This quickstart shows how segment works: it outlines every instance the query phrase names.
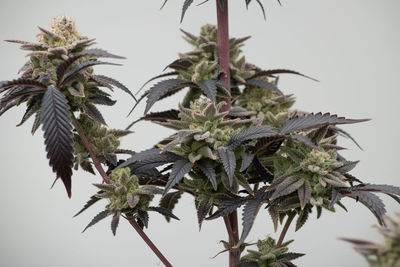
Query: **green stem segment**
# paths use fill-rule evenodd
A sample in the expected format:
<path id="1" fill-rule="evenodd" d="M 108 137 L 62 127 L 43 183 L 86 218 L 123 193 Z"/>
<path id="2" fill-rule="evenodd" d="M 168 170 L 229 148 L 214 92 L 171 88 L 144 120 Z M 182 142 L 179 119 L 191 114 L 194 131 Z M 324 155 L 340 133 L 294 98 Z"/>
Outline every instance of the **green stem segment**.
<path id="1" fill-rule="evenodd" d="M 276 247 L 279 248 L 282 244 L 285 236 L 288 230 L 290 225 L 294 218 L 296 214 L 295 213 L 291 213 L 288 218 L 285 224 L 278 241 Z"/>
<path id="2" fill-rule="evenodd" d="M 103 179 L 105 183 L 110 184 L 109 178 L 98 160 L 91 147 L 90 143 L 84 133 L 79 123 L 72 113 L 72 122 L 80 137 L 85 146 L 88 151 L 91 158 L 97 170 Z M 163 255 L 158 249 L 155 245 L 143 231 L 140 227 L 132 217 L 126 217 L 126 218 L 137 232 L 156 255 L 163 263 L 166 267 L 173 267 L 170 263 Z"/>

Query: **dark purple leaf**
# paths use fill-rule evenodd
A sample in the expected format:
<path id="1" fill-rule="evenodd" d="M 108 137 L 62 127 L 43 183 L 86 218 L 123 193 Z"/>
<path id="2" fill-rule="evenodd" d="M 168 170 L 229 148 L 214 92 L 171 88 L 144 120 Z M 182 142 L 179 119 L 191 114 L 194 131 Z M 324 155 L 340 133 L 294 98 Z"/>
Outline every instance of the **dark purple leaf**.
<path id="1" fill-rule="evenodd" d="M 71 181 L 73 161 L 73 136 L 71 122 L 71 116 L 67 100 L 59 90 L 52 86 L 50 86 L 44 95 L 40 112 L 40 115 L 43 126 L 44 136 L 47 154 L 50 166 L 52 166 L 53 170 L 63 182 L 66 188 L 69 198 L 71 195 Z"/>

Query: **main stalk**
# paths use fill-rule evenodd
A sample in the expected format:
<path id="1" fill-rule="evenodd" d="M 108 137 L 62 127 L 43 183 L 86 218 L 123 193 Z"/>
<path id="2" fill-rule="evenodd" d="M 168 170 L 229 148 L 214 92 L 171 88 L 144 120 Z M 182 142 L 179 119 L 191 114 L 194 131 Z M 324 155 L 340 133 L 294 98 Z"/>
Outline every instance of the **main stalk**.
<path id="1" fill-rule="evenodd" d="M 223 72 L 220 78 L 220 80 L 226 84 L 228 88 L 226 88 L 230 93 L 230 55 L 229 50 L 230 52 L 229 39 L 229 31 L 228 8 L 228 0 L 216 0 L 217 10 L 218 35 L 218 46 L 219 64 L 222 71 Z M 221 111 L 229 111 L 231 107 L 231 101 L 229 97 L 226 98 L 222 100 L 226 102 L 226 104 Z M 222 1 L 222 7 L 220 6 Z"/>
<path id="2" fill-rule="evenodd" d="M 222 73 L 220 80 L 226 84 L 228 92 L 230 92 L 230 56 L 229 33 L 228 6 L 228 0 L 216 0 L 217 12 L 218 34 L 218 45 L 219 65 L 221 69 Z M 229 253 L 229 267 L 235 267 L 239 263 L 240 257 L 240 250 L 236 246 L 239 239 L 238 224 L 237 211 L 235 211 L 225 217 L 224 219 L 227 230 L 228 231 L 230 248 Z M 222 100 L 226 102 L 226 103 L 222 110 L 223 111 L 229 111 L 231 107 L 231 100 L 229 96 Z"/>

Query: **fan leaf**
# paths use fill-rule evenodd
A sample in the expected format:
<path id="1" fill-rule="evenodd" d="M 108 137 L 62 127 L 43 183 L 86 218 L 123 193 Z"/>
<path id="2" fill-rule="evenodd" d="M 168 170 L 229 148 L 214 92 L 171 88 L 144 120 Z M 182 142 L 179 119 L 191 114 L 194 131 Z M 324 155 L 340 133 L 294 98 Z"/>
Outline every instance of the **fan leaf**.
<path id="1" fill-rule="evenodd" d="M 110 215 L 110 212 L 107 210 L 105 210 L 101 212 L 95 216 L 92 220 L 85 228 L 82 232 L 82 233 L 86 231 L 86 230 L 100 221 L 104 219 Z"/>
<path id="2" fill-rule="evenodd" d="M 195 0 L 185 0 L 182 8 L 181 20 L 179 21 L 182 23 L 184 17 L 186 12 L 189 7 L 193 2 Z"/>
<path id="3" fill-rule="evenodd" d="M 53 170 L 63 182 L 66 188 L 69 198 L 71 195 L 71 181 L 73 161 L 73 137 L 71 121 L 71 116 L 68 104 L 66 99 L 60 91 L 54 87 L 50 86 L 44 95 L 40 112 L 40 115 L 43 126 L 44 136 L 47 154 L 47 158 L 49 159 L 49 163 Z"/>
<path id="4" fill-rule="evenodd" d="M 193 163 L 185 159 L 181 159 L 181 160 L 176 161 L 173 167 L 164 191 L 164 197 L 169 190 L 171 188 L 181 180 L 184 176 L 186 174 L 192 169 L 193 165 Z"/>
<path id="5" fill-rule="evenodd" d="M 246 84 L 258 87 L 265 89 L 271 90 L 282 96 L 285 95 L 279 89 L 277 86 L 269 82 L 263 80 L 259 80 L 251 79 L 246 81 Z"/>
<path id="6" fill-rule="evenodd" d="M 162 207 L 150 207 L 149 206 L 148 211 L 154 211 L 159 213 L 160 214 L 165 216 L 168 222 L 171 218 L 178 220 L 180 219 L 172 213 L 169 209 Z M 175 191 L 174 193 L 176 193 Z"/>
<path id="7" fill-rule="evenodd" d="M 85 114 L 93 120 L 101 124 L 106 125 L 108 125 L 107 124 L 104 119 L 102 115 L 98 109 L 93 105 L 89 103 L 86 103 L 84 106 L 84 108 Z"/>
<path id="8" fill-rule="evenodd" d="M 281 128 L 279 132 L 281 134 L 288 134 L 292 132 L 296 132 L 302 130 L 307 130 L 315 128 L 319 128 L 327 125 L 346 124 L 358 123 L 361 122 L 368 121 L 368 119 L 347 119 L 343 117 L 339 117 L 336 115 L 332 115 L 329 113 L 322 114 L 321 112 L 315 114 L 313 113 L 297 116 L 288 119 Z"/>
<path id="9" fill-rule="evenodd" d="M 211 100 L 215 102 L 216 102 L 217 86 L 217 80 L 212 79 L 208 79 L 210 80 L 207 80 L 198 84 L 198 85 L 205 95 Z"/>
<path id="10" fill-rule="evenodd" d="M 234 174 L 236 166 L 236 160 L 234 152 L 230 149 L 225 147 L 222 147 L 218 148 L 218 154 L 221 161 L 228 176 L 229 184 L 231 187 L 233 184 Z"/>
<path id="11" fill-rule="evenodd" d="M 146 104 L 146 106 L 144 114 L 146 114 L 154 104 L 155 102 L 159 100 L 159 98 L 166 94 L 169 90 L 173 89 L 181 84 L 186 83 L 186 81 L 178 79 L 167 79 L 169 80 L 164 80 L 152 86 L 149 90 L 147 99 Z"/>
<path id="12" fill-rule="evenodd" d="M 68 81 L 71 78 L 76 74 L 82 70 L 86 68 L 91 67 L 97 65 L 112 65 L 119 66 L 122 64 L 118 64 L 109 62 L 104 62 L 95 60 L 91 60 L 79 64 L 70 69 L 63 77 L 59 83 L 59 85 L 61 85 Z"/>
<path id="13" fill-rule="evenodd" d="M 163 196 L 161 199 L 159 204 L 161 208 L 163 208 L 171 212 L 172 214 L 172 211 L 183 193 L 181 191 L 178 191 L 174 192 L 170 192 Z M 169 222 L 170 221 L 170 217 L 166 216 L 166 220 Z"/>
<path id="14" fill-rule="evenodd" d="M 215 170 L 213 164 L 214 163 L 210 160 L 205 159 L 197 162 L 197 164 L 201 171 L 206 175 L 210 182 L 213 187 L 214 190 L 217 191 L 217 183 Z"/>
<path id="15" fill-rule="evenodd" d="M 269 126 L 251 126 L 247 128 L 236 134 L 231 137 L 228 143 L 228 146 L 233 149 L 240 145 L 244 142 L 248 140 L 251 140 L 259 138 L 271 136 L 276 134 L 273 130 L 273 128 Z"/>

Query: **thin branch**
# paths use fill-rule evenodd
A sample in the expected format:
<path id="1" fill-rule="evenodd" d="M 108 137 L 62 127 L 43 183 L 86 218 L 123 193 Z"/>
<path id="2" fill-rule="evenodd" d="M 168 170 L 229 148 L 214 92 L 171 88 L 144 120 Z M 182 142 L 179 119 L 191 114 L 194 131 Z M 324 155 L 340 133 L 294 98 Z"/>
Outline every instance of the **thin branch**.
<path id="1" fill-rule="evenodd" d="M 294 218 L 296 214 L 295 213 L 291 213 L 288 218 L 284 226 L 284 228 L 283 228 L 277 244 L 276 247 L 279 248 L 282 244 L 285 236 L 288 230 L 290 225 Z"/>
<path id="2" fill-rule="evenodd" d="M 71 114 L 73 124 L 79 135 L 81 139 L 89 153 L 90 157 L 91 157 L 94 164 L 97 170 L 103 179 L 105 183 L 109 184 L 110 182 L 108 177 L 101 165 L 92 149 L 90 144 L 81 127 L 79 123 L 75 117 L 73 113 L 72 116 Z"/>
<path id="3" fill-rule="evenodd" d="M 158 257 L 163 263 L 166 267 L 172 267 L 171 263 L 167 260 L 154 244 L 144 232 L 142 229 L 136 222 L 133 217 L 126 217 L 124 216 L 129 222 L 132 226 L 142 238 L 146 243 Z"/>
<path id="4" fill-rule="evenodd" d="M 88 140 L 83 131 L 79 123 L 73 114 L 71 114 L 73 124 L 85 146 L 88 151 L 91 158 L 96 168 L 102 177 L 105 183 L 110 184 L 109 178 L 108 177 L 104 170 L 93 151 Z M 164 265 L 168 267 L 173 267 L 169 262 L 158 249 L 155 245 L 143 231 L 133 218 L 124 216 L 130 223 L 136 231 L 157 256 L 164 264 Z"/>

